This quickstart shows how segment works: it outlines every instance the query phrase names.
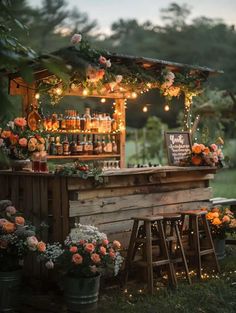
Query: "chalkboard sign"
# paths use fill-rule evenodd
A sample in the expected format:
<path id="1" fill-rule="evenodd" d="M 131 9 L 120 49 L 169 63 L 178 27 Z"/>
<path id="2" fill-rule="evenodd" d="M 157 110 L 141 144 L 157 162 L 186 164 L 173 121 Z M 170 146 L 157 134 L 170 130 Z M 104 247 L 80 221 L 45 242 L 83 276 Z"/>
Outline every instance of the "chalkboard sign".
<path id="1" fill-rule="evenodd" d="M 191 142 L 190 133 L 188 132 L 176 132 L 168 131 L 166 132 L 165 133 L 165 139 L 167 151 L 169 165 L 174 165 L 178 166 L 184 164 L 186 159 L 190 156 L 191 152 Z"/>

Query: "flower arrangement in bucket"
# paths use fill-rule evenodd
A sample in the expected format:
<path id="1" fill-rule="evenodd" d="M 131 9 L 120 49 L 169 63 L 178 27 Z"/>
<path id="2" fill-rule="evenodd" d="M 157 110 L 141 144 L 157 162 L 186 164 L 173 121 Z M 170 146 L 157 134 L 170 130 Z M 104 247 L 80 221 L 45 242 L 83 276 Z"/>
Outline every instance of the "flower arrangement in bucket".
<path id="1" fill-rule="evenodd" d="M 227 235 L 227 233 L 232 233 L 236 231 L 236 220 L 232 211 L 228 208 L 217 207 L 213 207 L 207 214 L 206 216 L 210 224 L 211 231 L 213 239 L 225 239 Z"/>
<path id="2" fill-rule="evenodd" d="M 193 144 L 192 149 L 191 164 L 198 166 L 204 165 L 207 166 L 212 166 L 223 167 L 223 163 L 224 157 L 222 150 L 223 141 L 220 137 L 217 142 L 220 144 L 215 144 L 215 143 L 208 145 L 207 145 L 196 143 Z"/>
<path id="3" fill-rule="evenodd" d="M 21 117 L 17 117 L 12 121 L 8 122 L 5 128 L 0 128 L 0 147 L 3 152 L 7 155 L 10 160 L 25 160 L 29 158 L 34 152 L 41 151 L 45 150 L 45 141 L 43 137 L 39 134 L 30 130 L 28 126 L 25 118 Z"/>
<path id="4" fill-rule="evenodd" d="M 6 200 L 2 200 L 0 203 L 0 271 L 3 272 L 15 271 L 21 268 L 24 262 L 24 258 L 28 253 L 32 252 L 40 254 L 43 254 L 46 249 L 46 244 L 43 242 L 38 240 L 35 235 L 35 229 L 31 223 L 25 220 L 21 212 L 20 212 L 14 207 L 10 201 Z"/>

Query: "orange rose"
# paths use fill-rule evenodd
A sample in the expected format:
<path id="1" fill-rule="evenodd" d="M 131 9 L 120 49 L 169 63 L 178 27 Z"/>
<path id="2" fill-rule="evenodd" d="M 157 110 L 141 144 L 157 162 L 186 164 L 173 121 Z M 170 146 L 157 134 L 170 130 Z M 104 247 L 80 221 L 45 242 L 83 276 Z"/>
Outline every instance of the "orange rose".
<path id="1" fill-rule="evenodd" d="M 101 260 L 99 255 L 95 253 L 94 253 L 91 255 L 91 259 L 95 264 L 100 262 Z"/>
<path id="2" fill-rule="evenodd" d="M 206 148 L 205 145 L 201 144 L 199 144 L 200 147 L 202 151 L 202 153 L 205 149 Z"/>
<path id="3" fill-rule="evenodd" d="M 216 226 L 221 224 L 222 223 L 220 219 L 218 218 L 214 218 L 212 222 L 213 225 L 217 225 Z"/>
<path id="4" fill-rule="evenodd" d="M 5 131 L 7 130 L 3 131 L 2 130 L 1 137 L 5 139 L 10 137 L 11 133 L 11 131 Z"/>
<path id="5" fill-rule="evenodd" d="M 71 246 L 73 247 L 70 247 L 69 251 L 72 253 L 76 253 L 78 250 L 79 249 L 75 246 Z"/>
<path id="6" fill-rule="evenodd" d="M 26 147 L 28 143 L 26 138 L 22 138 L 20 139 L 19 140 L 19 145 L 23 147 Z"/>
<path id="7" fill-rule="evenodd" d="M 196 166 L 200 165 L 202 161 L 201 157 L 199 156 L 192 156 L 192 164 Z"/>
<path id="8" fill-rule="evenodd" d="M 12 145 L 14 145 L 18 142 L 19 136 L 17 135 L 11 134 L 9 138 Z"/>
<path id="9" fill-rule="evenodd" d="M 14 123 L 16 126 L 23 127 L 27 125 L 26 119 L 21 117 L 16 118 L 14 119 Z"/>
<path id="10" fill-rule="evenodd" d="M 7 222 L 2 225 L 3 230 L 7 233 L 11 233 L 15 231 L 15 224 L 10 222 Z"/>
<path id="11" fill-rule="evenodd" d="M 115 240 L 113 242 L 113 248 L 116 249 L 120 249 L 121 247 L 121 245 L 119 241 Z"/>
<path id="12" fill-rule="evenodd" d="M 109 252 L 109 256 L 113 259 L 115 258 L 115 252 L 110 250 Z"/>
<path id="13" fill-rule="evenodd" d="M 82 264 L 83 260 L 83 258 L 80 254 L 76 253 L 74 254 L 73 254 L 72 258 L 72 262 L 76 264 L 77 265 Z"/>
<path id="14" fill-rule="evenodd" d="M 212 212 L 208 212 L 206 216 L 207 219 L 212 220 L 214 217 Z"/>
<path id="15" fill-rule="evenodd" d="M 202 149 L 200 145 L 198 144 L 194 144 L 192 147 L 192 152 L 198 154 L 200 154 L 202 151 Z"/>
<path id="16" fill-rule="evenodd" d="M 219 213 L 217 212 L 213 212 L 212 214 L 213 218 L 219 218 Z"/>
<path id="17" fill-rule="evenodd" d="M 24 226 L 25 222 L 25 219 L 23 217 L 19 216 L 18 215 L 15 219 L 15 223 L 18 225 Z"/>
<path id="18" fill-rule="evenodd" d="M 106 253 L 106 248 L 102 246 L 100 248 L 100 253 L 103 255 L 107 254 Z"/>
<path id="19" fill-rule="evenodd" d="M 39 243 L 38 241 L 37 248 L 39 252 L 45 252 L 46 250 L 46 244 L 44 242 L 40 241 Z"/>
<path id="20" fill-rule="evenodd" d="M 85 246 L 85 250 L 90 253 L 92 253 L 93 252 L 95 247 L 94 246 L 92 243 L 87 243 Z"/>
<path id="21" fill-rule="evenodd" d="M 222 222 L 225 223 L 230 223 L 231 220 L 229 216 L 225 215 L 224 217 L 223 215 Z"/>
<path id="22" fill-rule="evenodd" d="M 205 147 L 204 151 L 203 149 L 204 154 L 209 155 L 210 151 L 211 150 L 207 147 Z"/>

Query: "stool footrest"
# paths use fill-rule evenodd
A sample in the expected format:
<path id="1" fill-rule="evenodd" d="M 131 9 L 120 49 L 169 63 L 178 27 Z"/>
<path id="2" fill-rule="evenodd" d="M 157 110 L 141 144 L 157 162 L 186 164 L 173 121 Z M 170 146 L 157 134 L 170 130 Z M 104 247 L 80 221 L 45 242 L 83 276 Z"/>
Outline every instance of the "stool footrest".
<path id="1" fill-rule="evenodd" d="M 153 267 L 156 267 L 169 264 L 170 262 L 170 260 L 168 260 L 164 259 L 166 260 L 153 261 L 152 264 Z M 138 264 L 137 265 L 142 267 L 146 267 L 148 266 L 147 262 L 143 261 L 135 261 L 134 264 Z"/>

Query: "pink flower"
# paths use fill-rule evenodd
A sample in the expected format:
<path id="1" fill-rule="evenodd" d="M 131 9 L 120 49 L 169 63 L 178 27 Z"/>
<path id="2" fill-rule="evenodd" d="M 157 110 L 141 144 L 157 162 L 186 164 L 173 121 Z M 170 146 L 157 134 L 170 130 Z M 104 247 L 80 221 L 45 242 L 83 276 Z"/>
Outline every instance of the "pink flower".
<path id="1" fill-rule="evenodd" d="M 99 63 L 105 65 L 107 61 L 107 59 L 105 57 L 101 56 L 99 58 Z"/>
<path id="2" fill-rule="evenodd" d="M 71 246 L 73 247 L 70 247 L 69 251 L 72 253 L 76 253 L 78 250 L 79 249 L 75 246 Z"/>
<path id="3" fill-rule="evenodd" d="M 121 247 L 121 243 L 119 241 L 115 240 L 113 242 L 113 248 L 116 249 L 120 249 Z"/>
<path id="4" fill-rule="evenodd" d="M 211 146 L 209 147 L 211 147 L 213 151 L 217 151 L 217 145 L 215 144 L 211 144 Z"/>
<path id="5" fill-rule="evenodd" d="M 74 34 L 71 39 L 71 43 L 75 45 L 76 44 L 80 43 L 82 39 L 82 35 L 80 34 Z"/>
<path id="6" fill-rule="evenodd" d="M 94 246 L 92 243 L 87 243 L 85 246 L 85 250 L 90 253 L 92 253 L 93 252 L 95 247 Z"/>
<path id="7" fill-rule="evenodd" d="M 106 248 L 102 246 L 100 248 L 100 252 L 102 255 L 106 255 Z"/>
<path id="8" fill-rule="evenodd" d="M 38 241 L 36 237 L 35 236 L 31 236 L 27 238 L 27 243 L 29 247 L 29 249 L 33 251 L 37 250 Z"/>
<path id="9" fill-rule="evenodd" d="M 83 257 L 79 254 L 77 253 L 73 255 L 72 258 L 72 262 L 76 264 L 77 265 L 81 264 L 83 261 Z"/>
<path id="10" fill-rule="evenodd" d="M 17 117 L 19 118 L 16 118 L 15 117 L 14 122 L 16 126 L 23 127 L 27 125 L 26 119 L 21 117 Z"/>
<path id="11" fill-rule="evenodd" d="M 101 260 L 100 256 L 98 254 L 94 253 L 91 255 L 91 260 L 95 263 L 99 263 Z"/>
<path id="12" fill-rule="evenodd" d="M 22 138 L 20 139 L 19 140 L 19 145 L 23 147 L 26 147 L 28 143 L 26 138 Z"/>
<path id="13" fill-rule="evenodd" d="M 105 246 L 107 246 L 109 242 L 107 239 L 103 239 L 102 244 Z"/>
<path id="14" fill-rule="evenodd" d="M 8 206 L 6 209 L 6 213 L 9 213 L 9 215 L 12 215 L 16 214 L 16 210 L 15 207 L 11 206 Z"/>

